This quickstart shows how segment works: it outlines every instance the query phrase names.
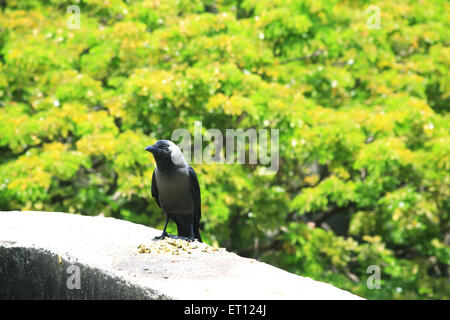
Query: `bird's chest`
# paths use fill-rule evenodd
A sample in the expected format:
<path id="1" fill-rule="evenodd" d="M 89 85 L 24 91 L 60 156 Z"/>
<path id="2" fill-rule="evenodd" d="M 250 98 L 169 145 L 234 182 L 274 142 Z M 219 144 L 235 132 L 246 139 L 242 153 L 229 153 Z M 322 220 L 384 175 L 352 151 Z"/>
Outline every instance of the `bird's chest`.
<path id="1" fill-rule="evenodd" d="M 166 213 L 181 214 L 192 214 L 194 207 L 194 203 L 192 195 L 189 176 L 178 174 L 167 176 L 157 173 L 156 180 L 158 191 L 159 200 L 162 208 Z"/>

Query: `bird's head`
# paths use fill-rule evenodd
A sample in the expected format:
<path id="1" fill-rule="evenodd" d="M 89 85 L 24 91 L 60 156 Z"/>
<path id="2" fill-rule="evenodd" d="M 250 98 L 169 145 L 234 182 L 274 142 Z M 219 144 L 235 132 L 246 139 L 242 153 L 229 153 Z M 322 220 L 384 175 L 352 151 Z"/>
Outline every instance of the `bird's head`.
<path id="1" fill-rule="evenodd" d="M 164 165 L 183 166 L 188 165 L 179 147 L 170 140 L 158 140 L 154 145 L 150 145 L 145 148 L 146 151 L 152 153 L 158 165 L 159 164 Z"/>

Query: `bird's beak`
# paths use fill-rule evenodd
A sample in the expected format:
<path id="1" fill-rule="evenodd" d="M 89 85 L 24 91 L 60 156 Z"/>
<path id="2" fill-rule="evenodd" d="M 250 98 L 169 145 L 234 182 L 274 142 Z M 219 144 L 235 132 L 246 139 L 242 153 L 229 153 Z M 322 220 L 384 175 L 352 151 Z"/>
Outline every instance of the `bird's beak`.
<path id="1" fill-rule="evenodd" d="M 159 150 L 152 145 L 150 145 L 146 147 L 145 150 L 152 153 L 153 154 Z"/>

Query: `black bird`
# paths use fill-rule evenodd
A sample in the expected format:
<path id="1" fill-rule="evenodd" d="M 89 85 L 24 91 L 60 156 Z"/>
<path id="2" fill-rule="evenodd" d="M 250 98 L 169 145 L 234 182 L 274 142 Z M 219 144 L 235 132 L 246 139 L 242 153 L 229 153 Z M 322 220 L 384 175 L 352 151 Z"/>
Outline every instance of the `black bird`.
<path id="1" fill-rule="evenodd" d="M 155 158 L 157 168 L 153 171 L 151 190 L 152 196 L 166 215 L 166 222 L 162 234 L 155 239 L 163 239 L 169 235 L 166 231 L 167 226 L 170 218 L 176 223 L 178 231 L 178 236 L 190 240 L 195 240 L 202 241 L 199 231 L 199 223 L 201 216 L 201 198 L 200 189 L 196 173 L 193 168 L 188 165 L 179 147 L 169 140 L 159 140 L 153 145 L 147 146 L 145 150 L 151 152 Z"/>

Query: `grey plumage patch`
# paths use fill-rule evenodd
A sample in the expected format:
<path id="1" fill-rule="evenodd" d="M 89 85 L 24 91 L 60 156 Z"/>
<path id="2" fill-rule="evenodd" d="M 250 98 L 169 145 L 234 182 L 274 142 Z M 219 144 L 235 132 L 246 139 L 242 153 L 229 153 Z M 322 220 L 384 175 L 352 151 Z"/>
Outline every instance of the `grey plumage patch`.
<path id="1" fill-rule="evenodd" d="M 171 141 L 168 140 L 169 148 L 169 149 L 171 152 L 171 160 L 175 166 L 187 166 L 188 164 L 183 155 L 179 147 Z"/>

